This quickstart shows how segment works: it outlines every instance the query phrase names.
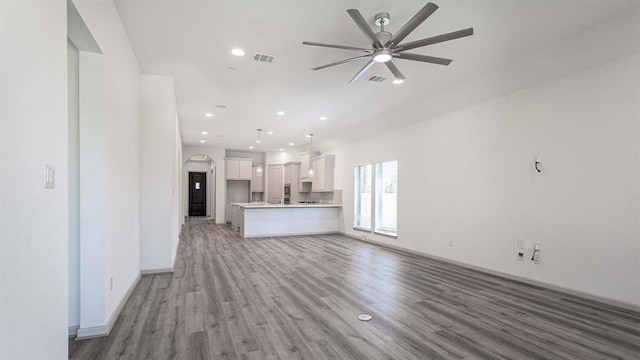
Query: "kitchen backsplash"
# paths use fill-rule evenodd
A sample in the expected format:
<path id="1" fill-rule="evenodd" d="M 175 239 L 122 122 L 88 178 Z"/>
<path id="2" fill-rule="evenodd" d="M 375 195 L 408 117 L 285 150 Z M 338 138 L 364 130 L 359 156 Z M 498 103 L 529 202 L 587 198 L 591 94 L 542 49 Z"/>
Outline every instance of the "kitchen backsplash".
<path id="1" fill-rule="evenodd" d="M 300 201 L 305 201 L 307 200 L 311 202 L 321 203 L 325 203 L 342 204 L 342 190 L 335 190 L 332 192 L 324 192 L 304 193 L 300 193 Z"/>

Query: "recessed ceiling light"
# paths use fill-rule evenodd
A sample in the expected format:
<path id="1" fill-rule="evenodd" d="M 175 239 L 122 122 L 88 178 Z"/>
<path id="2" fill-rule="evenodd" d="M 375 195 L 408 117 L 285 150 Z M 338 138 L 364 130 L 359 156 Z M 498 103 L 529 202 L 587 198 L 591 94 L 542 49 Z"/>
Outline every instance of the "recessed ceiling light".
<path id="1" fill-rule="evenodd" d="M 204 116 L 209 117 L 213 117 L 213 114 L 211 113 L 205 113 Z"/>
<path id="2" fill-rule="evenodd" d="M 402 79 L 394 79 L 393 82 L 393 84 L 401 84 L 405 81 Z"/>
<path id="3" fill-rule="evenodd" d="M 268 131 L 267 133 L 268 135 L 272 135 L 273 133 L 273 131 Z"/>
<path id="4" fill-rule="evenodd" d="M 245 55 L 245 53 L 242 49 L 236 48 L 231 50 L 231 53 L 236 56 L 241 56 Z"/>
<path id="5" fill-rule="evenodd" d="M 204 143 L 207 141 L 204 140 L 200 140 L 200 143 Z"/>
<path id="6" fill-rule="evenodd" d="M 259 143 L 257 144 L 261 143 L 261 140 L 256 140 L 256 143 Z"/>
<path id="7" fill-rule="evenodd" d="M 203 131 L 202 134 L 203 135 L 208 135 L 208 132 L 207 131 Z"/>
<path id="8" fill-rule="evenodd" d="M 254 147 L 253 146 L 249 146 L 249 149 L 254 149 Z"/>
<path id="9" fill-rule="evenodd" d="M 296 144 L 292 142 L 289 143 L 290 146 L 294 146 Z"/>
<path id="10" fill-rule="evenodd" d="M 309 138 L 313 137 L 309 134 L 308 134 L 304 137 Z"/>
<path id="11" fill-rule="evenodd" d="M 279 151 L 284 151 L 284 149 L 282 148 L 280 148 Z"/>
<path id="12" fill-rule="evenodd" d="M 327 120 L 327 117 L 326 116 L 322 116 L 321 115 L 320 120 L 324 120 L 322 121 Z"/>
<path id="13" fill-rule="evenodd" d="M 282 116 L 283 115 L 286 113 L 283 111 L 278 111 L 277 114 L 278 115 Z"/>

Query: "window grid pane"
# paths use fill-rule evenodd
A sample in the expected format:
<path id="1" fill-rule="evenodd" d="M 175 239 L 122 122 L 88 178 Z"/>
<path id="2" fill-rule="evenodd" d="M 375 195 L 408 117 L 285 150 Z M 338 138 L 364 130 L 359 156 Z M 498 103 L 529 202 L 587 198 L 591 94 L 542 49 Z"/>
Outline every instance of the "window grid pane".
<path id="1" fill-rule="evenodd" d="M 354 173 L 354 227 L 371 230 L 371 222 L 372 214 L 371 210 L 372 174 L 372 165 L 355 166 Z"/>
<path id="2" fill-rule="evenodd" d="M 375 226 L 375 231 L 387 234 L 397 235 L 397 201 L 398 179 L 398 161 L 390 161 L 376 164 L 376 200 L 375 207 L 376 211 Z"/>

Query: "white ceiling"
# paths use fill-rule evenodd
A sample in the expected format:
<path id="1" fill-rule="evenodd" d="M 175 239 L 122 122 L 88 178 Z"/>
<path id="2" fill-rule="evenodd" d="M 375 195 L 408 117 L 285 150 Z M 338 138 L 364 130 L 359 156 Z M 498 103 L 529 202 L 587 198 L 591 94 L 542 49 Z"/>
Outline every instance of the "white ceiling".
<path id="1" fill-rule="evenodd" d="M 312 67 L 358 55 L 350 51 L 301 45 L 303 40 L 367 47 L 368 43 L 345 10 L 356 7 L 370 23 L 377 12 L 386 11 L 391 14 L 391 23 L 386 29 L 394 33 L 427 2 L 422 0 L 242 0 L 116 0 L 116 4 L 143 73 L 173 76 L 175 83 L 183 143 L 201 146 L 200 139 L 206 140 L 206 146 L 243 150 L 256 143 L 256 128 L 264 128 L 262 150 L 289 148 L 289 141 L 301 145 L 309 143 L 304 134 L 315 133 L 314 142 L 329 147 L 466 106 L 559 76 L 638 52 L 640 48 L 640 0 L 434 0 L 441 7 L 404 41 L 410 41 L 469 27 L 476 29 L 474 36 L 417 49 L 412 52 L 455 59 L 449 67 L 409 61 L 398 61 L 407 79 L 403 85 L 393 85 L 391 72 L 383 65 L 378 63 L 366 74 L 388 77 L 382 84 L 362 80 L 354 85 L 347 82 L 364 64 L 364 60 L 312 72 Z M 251 57 L 256 52 L 275 56 L 272 64 L 254 62 Z M 229 51 L 236 46 L 245 50 L 245 57 L 232 56 Z M 409 108 L 421 116 L 393 116 Z M 285 110 L 286 116 L 276 116 L 277 110 Z M 325 122 L 318 119 L 321 115 L 329 117 Z M 212 118 L 204 117 L 207 112 L 215 114 Z M 215 105 L 226 105 L 227 109 L 218 109 Z"/>

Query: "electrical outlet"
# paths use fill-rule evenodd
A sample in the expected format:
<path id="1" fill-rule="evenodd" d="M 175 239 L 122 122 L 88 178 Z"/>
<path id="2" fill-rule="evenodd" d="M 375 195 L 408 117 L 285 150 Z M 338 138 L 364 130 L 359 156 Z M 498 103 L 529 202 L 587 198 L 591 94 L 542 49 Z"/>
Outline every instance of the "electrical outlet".
<path id="1" fill-rule="evenodd" d="M 532 257 L 532 261 L 536 264 L 540 264 L 540 243 L 536 243 L 538 242 L 534 243 L 534 249 Z"/>
<path id="2" fill-rule="evenodd" d="M 449 239 L 449 247 L 453 247 L 454 245 L 453 239 Z"/>
<path id="3" fill-rule="evenodd" d="M 110 277 L 110 291 L 114 290 L 113 289 L 113 277 Z"/>

